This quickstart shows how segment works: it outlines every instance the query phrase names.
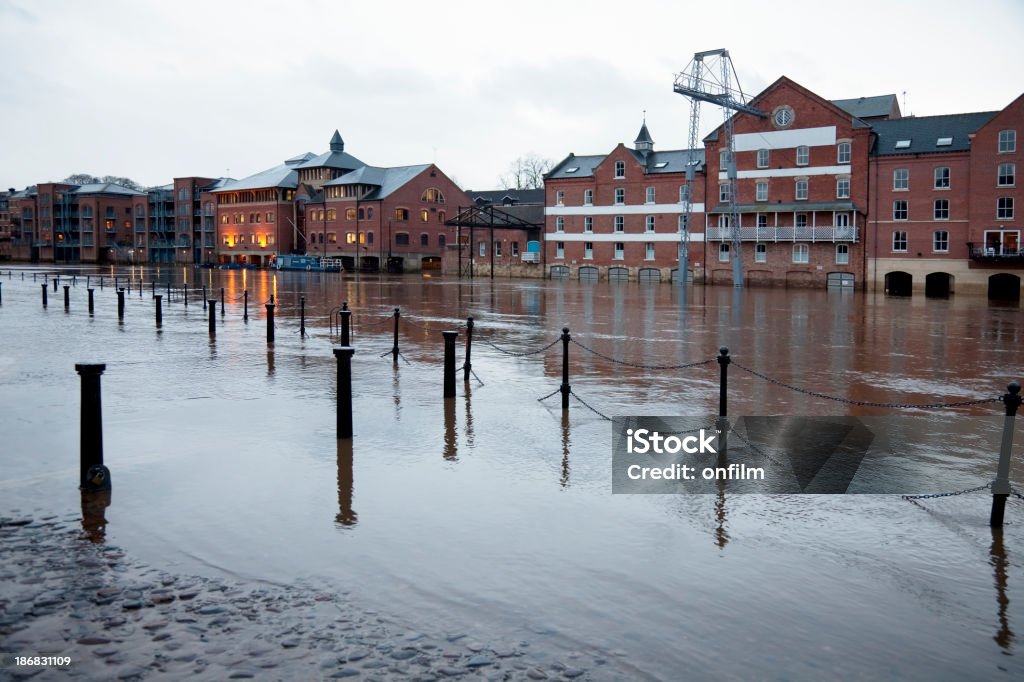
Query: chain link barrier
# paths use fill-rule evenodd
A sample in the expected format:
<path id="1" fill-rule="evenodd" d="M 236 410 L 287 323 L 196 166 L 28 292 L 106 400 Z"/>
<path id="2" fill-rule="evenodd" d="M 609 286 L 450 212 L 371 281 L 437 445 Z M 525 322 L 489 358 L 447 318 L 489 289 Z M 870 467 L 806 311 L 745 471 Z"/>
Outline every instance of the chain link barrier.
<path id="1" fill-rule="evenodd" d="M 479 378 L 474 370 L 470 367 L 470 374 L 478 381 L 481 386 L 485 385 L 483 381 Z M 465 372 L 465 364 L 457 368 L 456 372 Z"/>
<path id="2" fill-rule="evenodd" d="M 585 407 L 603 419 L 608 421 L 612 421 L 612 418 L 604 414 L 595 408 L 590 405 L 580 397 L 575 392 L 570 389 L 570 395 L 572 396 Z"/>
<path id="3" fill-rule="evenodd" d="M 546 351 L 561 341 L 561 337 L 556 339 L 542 348 L 532 351 L 520 353 L 509 351 L 501 348 L 489 341 L 483 340 L 478 341 L 491 347 L 500 352 L 513 357 L 524 357 L 538 354 Z"/>
<path id="4" fill-rule="evenodd" d="M 542 402 L 557 394 L 561 391 L 561 387 L 556 389 L 551 393 L 543 397 L 537 399 L 538 402 Z"/>
<path id="5" fill-rule="evenodd" d="M 941 493 L 913 495 L 902 495 L 901 498 L 908 501 L 939 498 L 955 496 L 976 492 L 987 489 L 991 487 L 991 482 L 983 485 L 958 491 Z"/>
<path id="6" fill-rule="evenodd" d="M 766 459 L 776 465 L 781 467 L 783 464 L 773 457 L 769 455 L 760 448 L 756 446 L 742 434 L 730 426 L 727 434 L 734 434 L 749 448 L 755 453 Z"/>
<path id="7" fill-rule="evenodd" d="M 413 321 L 409 318 L 405 316 L 400 316 L 401 321 L 410 325 L 417 328 L 427 331 L 434 331 L 429 327 L 418 323 Z"/>
<path id="8" fill-rule="evenodd" d="M 767 376 L 740 364 L 733 360 L 732 365 L 753 375 L 771 383 L 802 394 L 851 405 L 871 407 L 906 409 L 938 409 L 960 407 L 1003 402 L 1001 397 L 986 398 L 946 403 L 928 403 L 924 404 L 904 403 L 885 403 L 844 398 L 829 395 L 794 386 Z"/>
<path id="9" fill-rule="evenodd" d="M 601 353 L 581 343 L 574 338 L 570 338 L 571 342 L 586 351 L 601 358 L 613 363 L 641 369 L 656 370 L 669 370 L 690 368 L 710 364 L 716 360 L 712 359 L 683 364 L 673 365 L 647 365 L 620 360 L 615 358 Z"/>

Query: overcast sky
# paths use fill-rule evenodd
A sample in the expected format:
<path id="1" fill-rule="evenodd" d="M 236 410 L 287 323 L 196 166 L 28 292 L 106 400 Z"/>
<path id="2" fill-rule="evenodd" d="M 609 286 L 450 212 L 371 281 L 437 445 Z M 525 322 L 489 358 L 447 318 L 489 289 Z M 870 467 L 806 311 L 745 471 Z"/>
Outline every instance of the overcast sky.
<path id="1" fill-rule="evenodd" d="M 464 188 L 491 189 L 515 158 L 530 152 L 557 161 L 569 154 L 604 153 L 635 138 L 645 109 L 656 150 L 686 147 L 690 102 L 672 91 L 673 80 L 698 51 L 728 47 L 744 92 L 755 94 L 783 74 L 830 100 L 896 92 L 908 113 L 926 115 L 1000 109 L 1024 91 L 1024 0 L 830 2 L 823 0 L 526 1 L 517 3 L 317 0 L 297 1 L 195 2 L 0 0 L 0 186 L 18 188 L 79 172 L 128 176 L 146 186 L 189 175 L 245 177 L 305 151 L 323 153 L 334 130 L 339 129 L 351 154 L 368 164 L 382 166 L 435 162 Z M 722 121 L 720 112 L 704 104 L 701 125 L 706 132 Z"/>

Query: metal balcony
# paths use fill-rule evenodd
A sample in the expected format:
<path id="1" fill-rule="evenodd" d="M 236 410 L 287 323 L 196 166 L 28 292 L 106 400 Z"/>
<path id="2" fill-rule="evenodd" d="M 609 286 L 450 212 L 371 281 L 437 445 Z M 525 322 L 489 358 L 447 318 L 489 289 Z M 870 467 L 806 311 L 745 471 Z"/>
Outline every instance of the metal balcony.
<path id="1" fill-rule="evenodd" d="M 807 226 L 803 227 L 785 226 L 770 226 L 768 227 L 739 227 L 741 241 L 768 242 L 815 242 L 819 241 L 828 242 L 858 242 L 858 228 L 851 226 Z M 705 238 L 709 241 L 728 241 L 732 239 L 732 227 L 706 227 Z"/>

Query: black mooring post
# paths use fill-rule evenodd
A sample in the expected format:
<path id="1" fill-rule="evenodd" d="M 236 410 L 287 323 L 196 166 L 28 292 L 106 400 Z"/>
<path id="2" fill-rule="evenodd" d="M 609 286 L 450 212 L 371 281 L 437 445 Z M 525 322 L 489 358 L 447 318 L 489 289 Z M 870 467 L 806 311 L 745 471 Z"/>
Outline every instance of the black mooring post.
<path id="1" fill-rule="evenodd" d="M 188 306 L 188 287 L 186 281 L 183 285 L 183 299 L 184 307 L 187 308 Z"/>
<path id="2" fill-rule="evenodd" d="M 272 345 L 274 342 L 274 316 L 275 304 L 271 302 L 266 304 L 267 324 L 267 341 L 268 345 Z"/>
<path id="3" fill-rule="evenodd" d="M 208 327 L 209 336 L 212 338 L 216 336 L 216 319 L 215 314 L 216 304 L 215 300 L 210 299 L 209 304 Z"/>
<path id="4" fill-rule="evenodd" d="M 103 276 L 100 276 L 100 289 L 103 290 L 104 288 L 104 280 Z"/>
<path id="5" fill-rule="evenodd" d="M 569 410 L 569 398 L 571 391 L 571 387 L 569 381 L 569 343 L 571 339 L 569 327 L 563 327 L 561 338 L 563 346 L 562 382 L 560 387 L 561 397 L 561 406 L 563 410 Z"/>
<path id="6" fill-rule="evenodd" d="M 223 286 L 220 289 L 220 295 L 221 317 L 223 318 L 225 314 L 225 292 Z"/>
<path id="7" fill-rule="evenodd" d="M 337 359 L 338 370 L 337 423 L 337 438 L 349 438 L 353 437 L 352 402 L 351 359 L 354 353 L 354 348 L 343 346 L 332 351 Z"/>
<path id="8" fill-rule="evenodd" d="M 64 307 L 65 311 L 68 311 L 70 306 L 70 285 L 63 285 L 64 299 Z"/>
<path id="9" fill-rule="evenodd" d="M 464 376 L 464 382 L 467 383 L 470 381 L 471 369 L 471 353 L 472 339 L 474 327 L 474 320 L 472 316 L 467 317 L 467 333 L 465 353 L 463 372 Z"/>
<path id="10" fill-rule="evenodd" d="M 206 310 L 207 308 L 207 288 L 204 284 L 202 288 L 203 294 L 202 298 L 203 302 L 203 309 Z"/>
<path id="11" fill-rule="evenodd" d="M 155 305 L 155 320 L 156 328 L 159 329 L 162 327 L 162 295 L 154 295 Z"/>
<path id="12" fill-rule="evenodd" d="M 124 288 L 118 288 L 117 293 L 118 317 L 119 321 L 123 321 L 125 312 L 125 292 Z"/>
<path id="13" fill-rule="evenodd" d="M 716 423 L 716 429 L 718 432 L 718 454 L 722 457 L 727 450 L 727 435 L 728 431 L 727 408 L 728 373 L 728 366 L 731 362 L 731 358 L 727 347 L 720 347 L 720 354 L 716 359 L 720 366 L 720 384 L 719 417 Z"/>
<path id="14" fill-rule="evenodd" d="M 456 371 L 455 364 L 455 343 L 458 331 L 442 331 L 444 342 L 444 365 L 443 398 L 452 398 L 456 397 L 455 378 Z"/>
<path id="15" fill-rule="evenodd" d="M 105 364 L 76 364 L 75 368 L 81 377 L 80 446 L 80 490 L 97 491 L 110 490 L 111 486 L 109 472 L 104 465 L 103 454 L 101 397 L 100 377 L 105 370 Z"/>
<path id="16" fill-rule="evenodd" d="M 400 309 L 396 307 L 394 310 L 394 322 L 393 345 L 392 354 L 394 363 L 397 364 L 399 355 L 399 350 L 398 337 L 399 331 Z"/>
<path id="17" fill-rule="evenodd" d="M 340 311 L 341 323 L 341 328 L 340 332 L 341 336 L 341 345 L 346 346 L 350 345 L 350 324 L 351 310 L 349 310 L 347 302 L 343 302 L 342 310 Z"/>
<path id="18" fill-rule="evenodd" d="M 1001 527 L 1003 523 L 1005 506 L 1008 496 L 1012 492 L 1009 478 L 1013 438 L 1015 415 L 1022 402 L 1020 393 L 1021 385 L 1015 381 L 1007 385 L 1008 392 L 1003 396 L 1005 410 L 1004 427 L 1002 437 L 1001 447 L 996 479 L 991 486 L 993 497 L 990 519 L 990 527 Z"/>
<path id="19" fill-rule="evenodd" d="M 56 294 L 58 287 L 58 278 L 55 277 L 53 280 L 53 290 Z"/>
<path id="20" fill-rule="evenodd" d="M 0 283 L 0 305 L 2 305 L 2 283 Z"/>
<path id="21" fill-rule="evenodd" d="M 172 299 L 172 292 L 171 283 L 169 280 L 167 283 L 167 290 L 166 294 L 168 302 L 170 303 Z"/>
<path id="22" fill-rule="evenodd" d="M 248 322 L 248 293 L 247 289 L 243 291 L 244 304 L 244 308 L 243 321 Z"/>
<path id="23" fill-rule="evenodd" d="M 306 334 L 305 327 L 305 297 L 300 295 L 300 337 L 304 338 Z"/>
<path id="24" fill-rule="evenodd" d="M 88 313 L 93 316 L 94 313 L 94 289 L 89 287 L 88 291 Z"/>

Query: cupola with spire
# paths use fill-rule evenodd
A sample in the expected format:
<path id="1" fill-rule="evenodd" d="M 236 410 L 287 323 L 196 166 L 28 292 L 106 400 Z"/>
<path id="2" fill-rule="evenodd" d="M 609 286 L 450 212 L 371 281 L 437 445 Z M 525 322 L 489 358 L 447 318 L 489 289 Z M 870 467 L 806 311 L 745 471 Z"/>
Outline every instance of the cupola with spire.
<path id="1" fill-rule="evenodd" d="M 330 151 L 335 152 L 344 152 L 344 143 L 342 138 L 338 130 L 336 130 L 333 135 L 330 141 L 329 145 Z"/>
<path id="2" fill-rule="evenodd" d="M 653 151 L 653 140 L 650 135 L 644 118 L 642 126 L 634 143 L 636 151 L 644 155 L 645 159 L 649 153 Z"/>

